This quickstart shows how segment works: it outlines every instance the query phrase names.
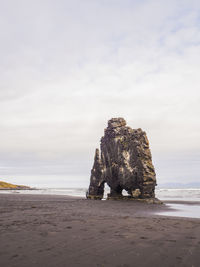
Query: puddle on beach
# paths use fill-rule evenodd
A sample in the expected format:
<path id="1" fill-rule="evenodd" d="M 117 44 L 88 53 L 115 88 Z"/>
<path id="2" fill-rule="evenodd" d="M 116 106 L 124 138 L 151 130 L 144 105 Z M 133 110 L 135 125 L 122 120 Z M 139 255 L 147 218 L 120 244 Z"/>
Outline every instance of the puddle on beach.
<path id="1" fill-rule="evenodd" d="M 170 216 L 183 217 L 196 218 L 200 218 L 200 205 L 186 204 L 176 204 L 170 203 L 165 205 L 170 208 L 170 210 L 162 212 L 158 212 L 157 214 L 159 215 Z"/>

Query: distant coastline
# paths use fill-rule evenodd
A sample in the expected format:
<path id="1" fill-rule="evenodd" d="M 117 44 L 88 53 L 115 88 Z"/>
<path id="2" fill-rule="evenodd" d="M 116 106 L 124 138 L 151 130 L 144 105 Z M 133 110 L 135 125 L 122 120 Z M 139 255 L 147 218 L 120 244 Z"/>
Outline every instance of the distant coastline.
<path id="1" fill-rule="evenodd" d="M 17 185 L 9 183 L 2 181 L 0 181 L 0 190 L 31 190 L 35 189 L 28 186 L 21 185 Z"/>

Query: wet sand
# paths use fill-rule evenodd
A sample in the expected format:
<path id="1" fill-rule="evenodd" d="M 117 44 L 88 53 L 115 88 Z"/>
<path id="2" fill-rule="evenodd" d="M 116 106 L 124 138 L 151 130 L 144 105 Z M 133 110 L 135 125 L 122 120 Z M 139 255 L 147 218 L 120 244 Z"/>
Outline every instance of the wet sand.
<path id="1" fill-rule="evenodd" d="M 132 201 L 96 201 L 64 196 L 36 195 L 8 194 L 0 194 L 0 267 L 30 267 L 34 266 L 41 267 L 71 267 L 76 266 L 101 267 L 105 266 L 120 267 L 131 267 L 156 266 L 160 267 L 181 266 L 200 267 L 200 219 L 170 217 L 155 215 L 155 212 L 167 210 L 168 208 L 164 205 L 160 205 L 140 203 Z"/>

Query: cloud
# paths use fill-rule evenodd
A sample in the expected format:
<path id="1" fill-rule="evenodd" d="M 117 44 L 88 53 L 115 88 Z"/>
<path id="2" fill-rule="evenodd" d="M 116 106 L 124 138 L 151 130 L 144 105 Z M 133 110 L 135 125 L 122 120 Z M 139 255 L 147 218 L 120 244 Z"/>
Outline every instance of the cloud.
<path id="1" fill-rule="evenodd" d="M 6 167 L 7 173 L 11 172 L 11 168 L 17 160 L 20 167 L 19 173 L 26 169 L 26 174 L 32 170 L 24 165 L 33 163 L 42 171 L 43 166 L 49 165 L 49 174 L 57 170 L 57 166 L 65 172 L 78 171 L 74 167 L 78 161 L 81 171 L 86 174 L 90 172 L 94 150 L 97 145 L 109 118 L 123 116 L 132 128 L 142 127 L 149 136 L 153 154 L 159 163 L 159 176 L 164 177 L 165 167 L 160 159 L 170 163 L 170 153 L 179 156 L 183 153 L 195 154 L 200 147 L 199 141 L 199 105 L 200 95 L 198 86 L 200 81 L 199 75 L 200 55 L 199 13 L 200 5 L 198 1 L 174 1 L 122 1 L 58 1 L 7 1 L 1 4 L 1 34 L 0 39 L 2 48 L 0 52 L 1 59 L 0 70 L 0 111 L 2 115 L 0 122 L 0 164 Z M 180 170 L 178 177 L 185 173 Z M 83 158 L 85 164 L 79 164 Z M 70 164 L 64 163 L 63 158 Z"/>

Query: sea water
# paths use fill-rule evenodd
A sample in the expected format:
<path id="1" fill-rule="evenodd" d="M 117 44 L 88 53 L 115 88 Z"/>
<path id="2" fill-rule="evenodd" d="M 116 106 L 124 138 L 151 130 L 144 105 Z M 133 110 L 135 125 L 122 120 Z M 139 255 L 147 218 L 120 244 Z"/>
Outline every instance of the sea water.
<path id="1" fill-rule="evenodd" d="M 200 201 L 200 188 L 190 188 L 184 189 L 180 188 L 180 189 L 176 188 L 172 188 L 168 189 L 164 188 L 158 188 L 160 189 L 156 189 L 156 197 L 164 201 L 166 200 L 187 201 Z M 65 195 L 83 197 L 87 196 L 86 195 L 87 188 L 82 187 L 66 188 L 60 187 L 62 188 L 51 188 L 46 187 L 42 188 L 38 188 L 33 190 L 0 190 L 0 193 L 13 193 L 32 194 L 36 194 Z M 110 188 L 106 187 L 104 196 L 106 199 L 107 193 L 109 193 L 109 189 Z M 123 194 L 126 194 L 125 190 L 124 192 L 123 190 Z"/>
<path id="2" fill-rule="evenodd" d="M 156 197 L 163 200 L 169 200 L 186 201 L 200 201 L 200 188 L 168 188 L 170 189 L 164 188 L 158 188 L 160 189 L 156 189 Z"/>

